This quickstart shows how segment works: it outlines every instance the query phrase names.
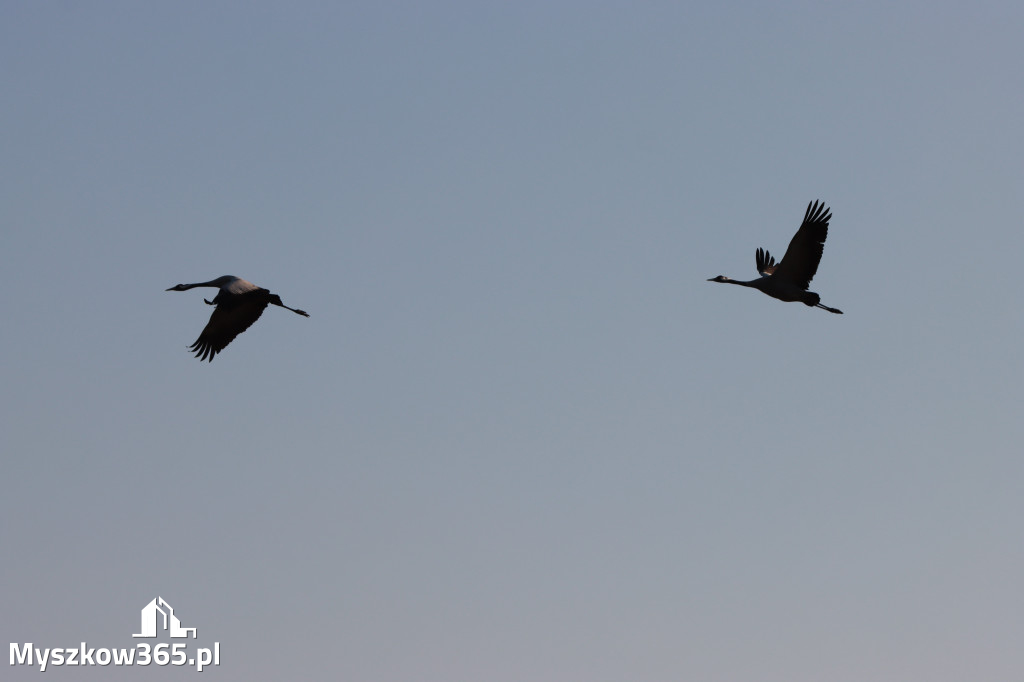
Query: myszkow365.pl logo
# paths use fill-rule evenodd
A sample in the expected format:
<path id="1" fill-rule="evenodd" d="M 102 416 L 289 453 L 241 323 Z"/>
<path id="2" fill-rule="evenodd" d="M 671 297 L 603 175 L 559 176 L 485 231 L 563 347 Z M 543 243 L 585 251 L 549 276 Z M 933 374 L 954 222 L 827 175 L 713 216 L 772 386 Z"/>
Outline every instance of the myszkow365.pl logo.
<path id="1" fill-rule="evenodd" d="M 160 666 L 193 666 L 200 672 L 208 665 L 220 666 L 220 642 L 214 642 L 213 648 L 197 648 L 194 655 L 189 655 L 187 643 L 161 643 L 154 646 L 146 642 L 140 642 L 135 647 L 121 648 L 90 648 L 82 641 L 78 648 L 37 648 L 31 643 L 10 643 L 10 665 L 38 665 L 40 671 L 45 671 L 48 666 L 83 666 L 87 665 L 146 666 L 153 664 Z M 166 631 L 170 638 L 187 639 L 190 633 L 193 640 L 197 635 L 196 627 L 183 627 L 179 618 L 174 615 L 174 609 L 159 595 L 141 610 L 141 633 L 131 635 L 135 638 L 156 638 L 159 630 Z"/>

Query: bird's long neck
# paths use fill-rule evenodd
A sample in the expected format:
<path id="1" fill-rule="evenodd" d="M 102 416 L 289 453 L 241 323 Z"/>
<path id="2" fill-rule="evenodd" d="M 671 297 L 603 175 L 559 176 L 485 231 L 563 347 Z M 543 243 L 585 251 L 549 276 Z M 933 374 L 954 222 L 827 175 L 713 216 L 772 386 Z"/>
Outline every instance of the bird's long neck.
<path id="1" fill-rule="evenodd" d="M 198 283 L 194 283 L 182 285 L 182 290 L 186 290 L 194 288 L 206 287 L 219 288 L 224 284 L 223 278 L 219 278 L 206 282 Z"/>
<path id="2" fill-rule="evenodd" d="M 746 281 L 741 281 L 737 280 L 729 279 L 722 280 L 723 283 L 728 283 L 748 287 L 754 288 L 758 288 L 762 278 L 756 280 Z"/>

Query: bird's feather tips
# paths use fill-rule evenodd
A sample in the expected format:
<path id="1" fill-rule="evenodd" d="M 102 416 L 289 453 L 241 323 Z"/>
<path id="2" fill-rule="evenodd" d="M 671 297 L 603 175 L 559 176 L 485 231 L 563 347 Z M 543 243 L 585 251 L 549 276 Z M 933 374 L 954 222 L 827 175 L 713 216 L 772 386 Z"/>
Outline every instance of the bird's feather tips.
<path id="1" fill-rule="evenodd" d="M 763 276 L 769 276 L 775 271 L 775 260 L 766 249 L 758 248 L 756 252 L 756 263 L 757 271 Z"/>

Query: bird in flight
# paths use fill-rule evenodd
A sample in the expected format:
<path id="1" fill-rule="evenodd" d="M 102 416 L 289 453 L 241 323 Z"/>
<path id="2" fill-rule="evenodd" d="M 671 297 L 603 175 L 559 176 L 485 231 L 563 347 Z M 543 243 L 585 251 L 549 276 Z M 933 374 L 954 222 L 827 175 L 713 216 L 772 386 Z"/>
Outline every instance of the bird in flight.
<path id="1" fill-rule="evenodd" d="M 179 284 L 165 291 L 184 291 L 199 287 L 211 287 L 220 289 L 212 301 L 204 299 L 207 304 L 216 306 L 207 325 L 190 349 L 198 359 L 210 361 L 240 334 L 250 327 L 261 315 L 265 308 L 270 304 L 285 308 L 305 317 L 310 317 L 305 311 L 291 308 L 283 304 L 279 296 L 238 277 L 226 275 L 207 282 L 187 284 Z"/>
<path id="2" fill-rule="evenodd" d="M 836 314 L 843 314 L 840 310 L 823 305 L 818 294 L 807 290 L 821 259 L 831 217 L 830 210 L 816 200 L 808 205 L 803 222 L 791 241 L 781 261 L 777 264 L 767 250 L 758 247 L 756 254 L 756 265 L 761 277 L 750 281 L 737 281 L 721 275 L 706 281 L 734 284 L 754 288 L 770 296 L 786 302 L 799 301 L 808 306 L 817 307 Z"/>

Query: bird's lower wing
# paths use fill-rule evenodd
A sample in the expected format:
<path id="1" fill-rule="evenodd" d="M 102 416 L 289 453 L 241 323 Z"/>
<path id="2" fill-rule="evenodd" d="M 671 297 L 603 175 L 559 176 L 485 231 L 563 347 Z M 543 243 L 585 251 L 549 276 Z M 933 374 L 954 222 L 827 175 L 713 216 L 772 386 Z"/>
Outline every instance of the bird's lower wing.
<path id="1" fill-rule="evenodd" d="M 261 315 L 268 304 L 264 301 L 250 300 L 232 306 L 218 305 L 200 336 L 190 348 L 200 360 L 208 360 L 212 362 L 213 357 L 220 352 L 240 334 L 250 327 Z"/>

